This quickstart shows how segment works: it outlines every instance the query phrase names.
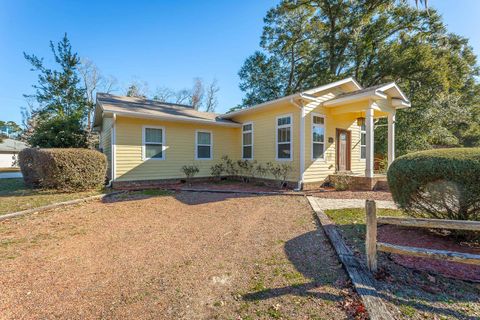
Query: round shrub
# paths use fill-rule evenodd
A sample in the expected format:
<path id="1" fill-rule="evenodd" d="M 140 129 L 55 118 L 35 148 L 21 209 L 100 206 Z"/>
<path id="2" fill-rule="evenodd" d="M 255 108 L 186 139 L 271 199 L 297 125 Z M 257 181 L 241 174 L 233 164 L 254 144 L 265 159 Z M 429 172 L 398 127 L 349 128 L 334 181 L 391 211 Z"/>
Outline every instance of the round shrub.
<path id="1" fill-rule="evenodd" d="M 467 220 L 480 220 L 480 148 L 454 148 L 450 149 L 437 149 L 413 153 L 397 158 L 391 165 L 387 174 L 390 190 L 394 199 L 398 206 L 412 216 L 417 217 L 430 217 L 440 219 Z"/>
<path id="2" fill-rule="evenodd" d="M 34 181 L 33 186 L 37 186 L 48 189 L 55 189 L 65 191 L 76 191 L 96 189 L 102 187 L 105 182 L 107 164 L 105 155 L 95 150 L 71 148 L 65 149 L 32 149 L 24 149 L 19 155 L 21 171 L 28 173 L 24 177 L 26 184 L 33 185 L 28 181 Z"/>
<path id="3" fill-rule="evenodd" d="M 40 179 L 35 169 L 34 162 L 34 156 L 38 150 L 34 148 L 26 148 L 19 152 L 18 156 L 18 160 L 25 184 L 29 187 L 38 187 L 39 185 Z"/>

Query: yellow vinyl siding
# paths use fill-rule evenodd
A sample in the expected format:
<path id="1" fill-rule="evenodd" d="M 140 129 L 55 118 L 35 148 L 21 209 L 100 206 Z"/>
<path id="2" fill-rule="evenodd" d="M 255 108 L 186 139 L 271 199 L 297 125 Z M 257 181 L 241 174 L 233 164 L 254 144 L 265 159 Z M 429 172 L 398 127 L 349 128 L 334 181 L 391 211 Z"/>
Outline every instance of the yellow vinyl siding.
<path id="1" fill-rule="evenodd" d="M 116 181 L 168 179 L 184 177 L 181 166 L 196 164 L 201 171 L 195 177 L 206 177 L 211 175 L 210 168 L 213 164 L 220 162 L 222 155 L 228 155 L 233 159 L 240 159 L 240 128 L 223 127 L 210 125 L 162 121 L 117 117 L 116 124 Z M 165 160 L 153 159 L 142 161 L 142 138 L 143 126 L 150 126 L 165 127 Z M 213 160 L 195 160 L 195 135 L 197 130 L 204 130 L 212 132 L 213 151 Z"/>
<path id="2" fill-rule="evenodd" d="M 110 179 L 111 177 L 111 168 L 112 154 L 111 149 L 112 129 L 113 119 L 111 118 L 103 118 L 102 123 L 102 128 L 100 136 L 100 147 L 102 148 L 102 152 L 106 155 L 107 161 L 107 175 Z"/>
<path id="3" fill-rule="evenodd" d="M 254 135 L 253 140 L 253 159 L 262 164 L 269 162 L 290 164 L 292 167 L 292 171 L 288 179 L 290 181 L 297 181 L 300 179 L 299 158 L 299 147 L 300 117 L 300 109 L 288 102 L 279 103 L 269 108 L 246 114 L 233 117 L 232 120 L 241 123 L 252 122 Z M 276 132 L 277 116 L 291 115 L 292 119 L 292 160 L 276 160 Z M 236 147 L 240 153 L 242 146 L 241 139 L 241 131 L 239 131 L 238 137 L 239 145 Z M 269 179 L 274 177 L 267 176 Z M 241 153 L 238 155 L 241 157 Z"/>
<path id="4" fill-rule="evenodd" d="M 357 124 L 357 117 L 353 114 L 349 114 L 336 116 L 332 116 L 329 109 L 322 107 L 317 107 L 306 115 L 305 124 L 306 129 L 305 136 L 305 164 L 304 183 L 322 182 L 329 175 L 335 173 L 336 169 L 336 129 L 345 129 L 351 131 L 351 171 L 356 174 L 364 174 L 365 170 L 365 160 L 360 159 L 360 128 Z M 325 116 L 325 159 L 320 159 L 312 160 L 312 113 L 323 115 Z M 335 142 L 329 143 L 329 138 L 333 138 Z"/>

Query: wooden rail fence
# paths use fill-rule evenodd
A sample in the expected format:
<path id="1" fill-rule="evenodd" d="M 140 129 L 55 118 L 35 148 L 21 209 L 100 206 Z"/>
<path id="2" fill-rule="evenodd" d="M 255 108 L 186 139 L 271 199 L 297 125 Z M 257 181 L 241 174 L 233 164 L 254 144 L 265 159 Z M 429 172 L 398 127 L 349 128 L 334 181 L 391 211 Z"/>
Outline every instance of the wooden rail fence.
<path id="1" fill-rule="evenodd" d="M 377 224 L 389 224 L 413 227 L 463 230 L 480 231 L 480 222 L 473 221 L 453 220 L 431 219 L 423 219 L 392 217 L 377 217 L 376 210 L 376 203 L 372 200 L 366 200 L 366 245 L 367 267 L 372 272 L 377 272 L 377 251 L 387 252 L 391 253 L 438 259 L 470 264 L 480 265 L 480 255 L 440 250 L 429 249 L 396 245 L 381 242 L 377 242 Z"/>

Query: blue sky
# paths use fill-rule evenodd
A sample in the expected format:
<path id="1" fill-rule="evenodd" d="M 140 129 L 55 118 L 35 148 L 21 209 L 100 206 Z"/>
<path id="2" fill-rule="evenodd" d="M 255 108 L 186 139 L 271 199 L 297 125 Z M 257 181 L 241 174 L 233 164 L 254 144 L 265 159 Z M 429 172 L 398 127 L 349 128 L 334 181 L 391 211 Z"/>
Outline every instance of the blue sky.
<path id="1" fill-rule="evenodd" d="M 104 75 L 111 75 L 118 79 L 118 85 L 122 90 L 132 81 L 147 81 L 152 92 L 157 87 L 164 86 L 179 89 L 191 86 L 193 77 L 201 77 L 207 82 L 216 78 L 220 87 L 218 112 L 224 112 L 241 101 L 242 93 L 238 87 L 239 79 L 237 74 L 245 58 L 259 48 L 259 42 L 263 24 L 263 18 L 267 10 L 275 5 L 278 1 L 260 0 L 226 1 L 149 1 L 145 0 L 127 1 L 53 1 L 49 0 L 35 1 L 0 1 L 0 120 L 11 120 L 21 123 L 20 107 L 26 105 L 22 94 L 34 92 L 30 85 L 35 84 L 37 77 L 23 57 L 23 51 L 45 57 L 47 65 L 53 62 L 48 45 L 50 40 L 58 41 L 66 31 L 74 48 L 81 56 L 93 60 Z M 440 10 L 450 31 L 469 38 L 476 54 L 480 56 L 480 32 L 477 21 L 480 10 L 480 0 L 431 0 L 429 5 Z"/>

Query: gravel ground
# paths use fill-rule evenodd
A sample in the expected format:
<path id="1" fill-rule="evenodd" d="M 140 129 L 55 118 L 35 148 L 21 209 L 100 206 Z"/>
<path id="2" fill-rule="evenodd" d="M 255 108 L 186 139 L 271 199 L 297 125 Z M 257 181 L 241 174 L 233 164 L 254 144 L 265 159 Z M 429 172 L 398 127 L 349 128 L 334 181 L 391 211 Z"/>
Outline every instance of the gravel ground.
<path id="1" fill-rule="evenodd" d="M 58 318 L 81 319 L 103 318 L 112 319 L 341 319 L 348 318 L 346 305 L 351 305 L 351 297 L 346 275 L 322 231 L 317 228 L 310 208 L 304 197 L 272 196 L 244 196 L 231 194 L 193 193 L 184 192 L 168 195 L 153 191 L 117 196 L 107 202 L 96 202 L 0 222 L 0 319 L 21 319 Z"/>

